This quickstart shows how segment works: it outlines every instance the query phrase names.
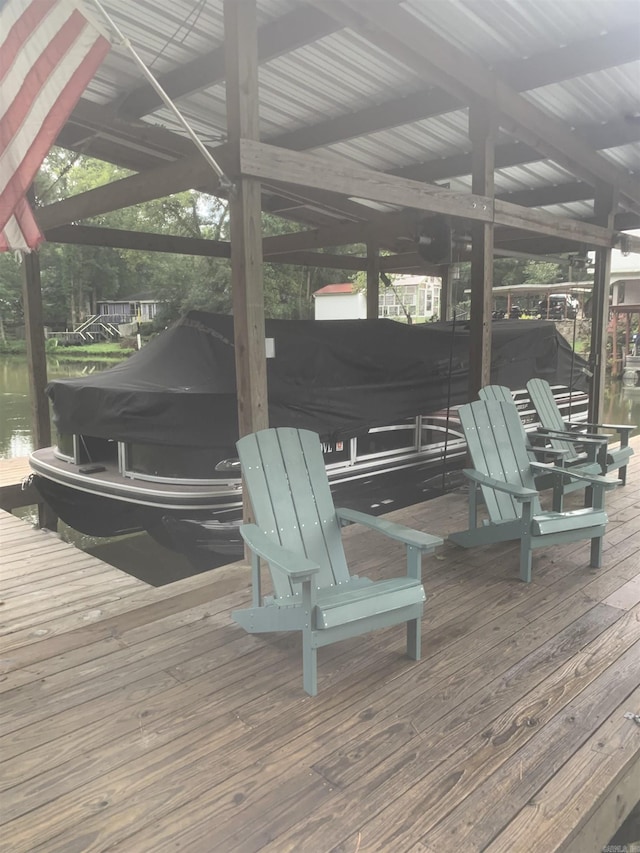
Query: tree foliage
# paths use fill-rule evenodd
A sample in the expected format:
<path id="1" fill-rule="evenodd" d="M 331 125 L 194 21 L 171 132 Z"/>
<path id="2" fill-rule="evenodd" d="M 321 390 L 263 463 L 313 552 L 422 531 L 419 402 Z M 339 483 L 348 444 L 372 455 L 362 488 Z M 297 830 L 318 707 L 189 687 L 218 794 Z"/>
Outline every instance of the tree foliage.
<path id="1" fill-rule="evenodd" d="M 98 302 L 107 299 L 157 299 L 163 305 L 157 322 L 164 326 L 192 308 L 227 313 L 232 311 L 230 264 L 228 259 L 64 244 L 44 243 L 39 249 L 42 283 L 44 323 L 58 329 L 69 328 L 94 311 Z M 224 201 L 193 191 L 187 191 L 88 219 L 87 224 L 119 229 L 210 239 L 229 240 L 228 208 Z M 54 148 L 41 168 L 34 186 L 37 205 L 49 204 L 125 177 L 130 173 L 111 164 Z M 263 271 L 266 316 L 289 318 L 313 316 L 312 292 L 328 282 L 348 280 L 349 272 L 270 264 L 265 264 Z M 0 329 L 22 324 L 22 272 L 13 255 L 0 253 Z M 298 226 L 272 215 L 263 214 L 263 234 L 272 235 L 297 230 Z"/>

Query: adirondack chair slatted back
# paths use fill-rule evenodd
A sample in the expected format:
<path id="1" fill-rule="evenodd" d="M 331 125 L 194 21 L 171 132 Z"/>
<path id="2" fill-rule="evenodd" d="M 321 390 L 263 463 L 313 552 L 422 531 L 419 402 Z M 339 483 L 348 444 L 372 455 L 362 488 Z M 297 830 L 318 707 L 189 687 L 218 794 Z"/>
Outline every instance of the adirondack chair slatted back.
<path id="1" fill-rule="evenodd" d="M 479 400 L 503 402 L 516 408 L 517 409 L 512 393 L 508 387 L 499 385 L 486 385 L 478 391 Z M 529 439 L 520 418 L 518 417 L 522 438 L 528 451 L 531 449 Z"/>
<path id="2" fill-rule="evenodd" d="M 521 422 L 515 404 L 492 400 L 481 400 L 459 407 L 459 414 L 474 468 L 481 473 L 501 481 L 535 490 L 535 485 L 530 465 L 530 461 L 524 441 Z M 521 516 L 521 504 L 508 495 L 482 485 L 482 493 L 491 522 L 512 520 Z M 533 503 L 534 514 L 540 510 L 539 500 L 535 499 Z"/>
<path id="3" fill-rule="evenodd" d="M 542 426 L 547 429 L 555 430 L 559 432 L 566 432 L 567 430 L 549 384 L 545 380 L 537 379 L 531 379 L 527 384 L 527 389 Z M 563 457 L 566 463 L 571 463 L 579 457 L 579 453 L 576 447 L 575 443 L 558 438 L 550 438 L 550 444 L 554 449 L 566 451 Z"/>
<path id="4" fill-rule="evenodd" d="M 480 400 L 490 400 L 510 403 L 514 403 L 513 397 L 509 388 L 505 386 L 497 385 L 487 385 L 479 390 L 478 395 Z"/>
<path id="5" fill-rule="evenodd" d="M 268 535 L 289 551 L 302 554 L 321 565 L 320 571 L 315 577 L 317 587 L 322 588 L 349 581 L 349 575 L 341 539 L 340 526 L 337 519 L 321 450 L 317 435 L 310 431 L 287 428 L 266 430 L 243 437 L 237 444 L 245 484 L 248 491 L 257 525 Z M 287 576 L 275 566 L 270 566 L 275 596 L 284 597 L 300 593 L 300 584 L 291 583 Z"/>

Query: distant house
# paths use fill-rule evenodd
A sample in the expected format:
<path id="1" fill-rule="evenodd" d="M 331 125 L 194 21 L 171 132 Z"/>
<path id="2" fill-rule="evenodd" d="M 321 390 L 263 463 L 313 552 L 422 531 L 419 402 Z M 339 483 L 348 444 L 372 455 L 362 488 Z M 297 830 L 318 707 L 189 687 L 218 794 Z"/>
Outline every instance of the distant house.
<path id="1" fill-rule="evenodd" d="M 107 317 L 111 323 L 140 323 L 152 321 L 158 312 L 163 302 L 151 297 L 143 296 L 135 297 L 119 298 L 115 300 L 102 300 L 97 302 L 97 313 Z"/>
<path id="2" fill-rule="evenodd" d="M 421 276 L 399 275 L 394 277 L 391 285 L 387 287 L 381 284 L 379 292 L 379 317 L 403 320 L 409 315 L 413 321 L 421 322 L 440 317 L 441 279 L 433 276 Z M 319 320 L 334 319 L 366 319 L 366 294 L 352 283 L 329 284 L 314 293 L 315 307 L 314 317 Z"/>
<path id="3" fill-rule="evenodd" d="M 367 317 L 366 302 L 366 293 L 356 290 L 352 283 L 339 283 L 337 284 L 330 284 L 314 292 L 314 316 L 316 320 L 351 319 L 363 319 Z"/>
<path id="4" fill-rule="evenodd" d="M 625 255 L 619 250 L 612 250 L 610 281 L 612 285 L 612 297 L 611 304 L 613 308 L 617 306 L 629 310 L 633 306 L 636 311 L 640 311 L 640 255 L 632 253 Z M 635 236 L 640 236 L 640 230 L 628 232 Z"/>
<path id="5" fill-rule="evenodd" d="M 386 287 L 381 286 L 379 293 L 379 317 L 402 318 L 409 316 L 415 321 L 421 322 L 434 318 L 439 319 L 440 315 L 441 290 L 442 284 L 440 278 L 432 276 L 400 275 L 394 278 L 390 286 Z"/>
<path id="6" fill-rule="evenodd" d="M 612 376 L 622 376 L 626 385 L 632 386 L 637 385 L 640 375 L 640 363 L 635 361 L 640 358 L 640 343 L 638 339 L 640 332 L 640 256 L 634 253 L 624 254 L 618 250 L 612 250 L 610 278 L 611 288 L 611 322 L 610 327 L 612 346 Z M 640 230 L 628 232 L 635 236 L 640 236 Z M 620 337 L 624 339 L 619 351 Z"/>

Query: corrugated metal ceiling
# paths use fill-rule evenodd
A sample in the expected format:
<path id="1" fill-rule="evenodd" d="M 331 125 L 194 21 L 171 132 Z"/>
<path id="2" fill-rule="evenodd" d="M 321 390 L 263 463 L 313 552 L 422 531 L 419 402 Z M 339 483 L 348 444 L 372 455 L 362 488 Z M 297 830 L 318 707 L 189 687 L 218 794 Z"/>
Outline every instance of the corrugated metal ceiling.
<path id="1" fill-rule="evenodd" d="M 268 141 L 286 132 L 314 125 L 428 89 L 429 81 L 352 30 L 335 27 L 337 31 L 265 62 L 260 68 L 260 113 L 262 138 Z M 636 0 L 426 0 L 406 0 L 403 8 L 467 53 L 498 69 L 505 63 L 538 54 L 625 27 L 637 27 L 640 40 L 640 2 Z M 224 30 L 222 0 L 162 0 L 131 3 L 126 0 L 105 0 L 105 6 L 155 73 L 161 75 L 222 45 Z M 466 109 L 457 110 L 339 140 L 320 149 L 360 165 L 388 171 L 469 151 Z M 529 90 L 525 96 L 545 112 L 572 125 L 598 125 L 638 114 L 640 87 L 640 60 Z M 208 88 L 179 98 L 178 105 L 206 143 L 215 144 L 225 139 L 226 130 L 224 81 L 219 81 Z M 115 46 L 86 92 L 87 99 L 103 104 L 117 101 L 142 84 L 140 74 L 121 46 Z M 497 192 L 506 192 L 573 181 L 567 170 L 542 161 L 496 171 Z M 289 0 L 258 0 L 259 27 L 309 5 Z M 640 170 L 640 141 L 611 149 L 603 155 L 622 168 L 632 171 Z M 143 120 L 183 134 L 168 111 L 161 107 Z M 469 190 L 470 181 L 465 175 L 450 178 L 451 189 Z M 553 208 L 584 214 L 589 204 L 578 202 Z M 514 140 L 501 131 L 497 144 Z"/>

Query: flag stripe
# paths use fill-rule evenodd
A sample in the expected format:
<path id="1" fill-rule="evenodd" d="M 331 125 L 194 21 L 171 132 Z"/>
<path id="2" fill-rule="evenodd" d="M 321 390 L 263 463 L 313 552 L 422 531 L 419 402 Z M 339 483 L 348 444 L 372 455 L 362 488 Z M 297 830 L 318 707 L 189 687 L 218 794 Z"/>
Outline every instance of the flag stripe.
<path id="1" fill-rule="evenodd" d="M 79 43 L 84 49 L 80 52 L 75 51 L 65 53 L 64 59 L 44 83 L 37 94 L 28 105 L 29 109 L 11 140 L 7 140 L 0 156 L 0 193 L 11 192 L 9 185 L 14 182 L 7 180 L 12 170 L 5 165 L 22 161 L 21 174 L 28 175 L 26 187 L 30 184 L 42 160 L 55 140 L 60 128 L 72 110 L 77 100 L 94 73 L 96 53 L 102 59 L 108 50 L 108 43 L 100 36 L 96 41 L 94 33 L 82 31 Z M 85 55 L 85 51 L 94 50 L 95 54 Z"/>
<path id="2" fill-rule="evenodd" d="M 34 64 L 31 63 L 25 74 L 21 73 L 22 83 L 4 115 L 0 124 L 0 142 L 4 151 L 29 113 L 42 88 L 42 81 L 48 79 L 62 62 L 84 26 L 84 22 L 79 13 L 75 12 L 66 20 Z M 7 80 L 7 89 L 11 92 L 11 85 Z"/>
<path id="3" fill-rule="evenodd" d="M 9 0 L 0 6 L 0 80 L 3 96 L 0 106 L 0 251 L 10 248 L 34 248 L 42 238 L 25 195 L 42 161 L 50 149 L 77 101 L 111 46 L 100 29 L 85 17 L 77 0 L 33 0 L 25 5 L 25 0 Z"/>
<path id="4" fill-rule="evenodd" d="M 42 242 L 43 238 L 26 198 L 22 198 L 18 204 L 14 214 L 10 219 L 3 232 L 0 232 L 0 251 L 6 251 L 10 248 L 23 250 L 27 251 L 36 247 Z"/>
<path id="5" fill-rule="evenodd" d="M 0 19 L 2 23 L 2 30 L 7 33 L 2 42 L 2 51 L 0 57 L 0 82 L 2 80 L 20 52 L 22 46 L 36 29 L 49 11 L 48 4 L 42 3 L 31 3 L 22 13 L 19 17 L 11 13 L 20 11 L 16 4 L 8 4 Z"/>

